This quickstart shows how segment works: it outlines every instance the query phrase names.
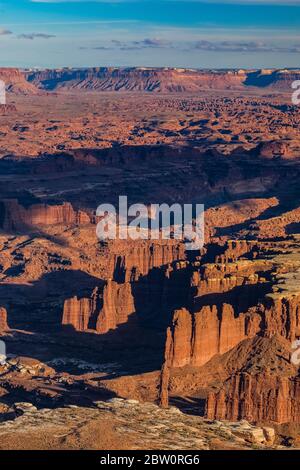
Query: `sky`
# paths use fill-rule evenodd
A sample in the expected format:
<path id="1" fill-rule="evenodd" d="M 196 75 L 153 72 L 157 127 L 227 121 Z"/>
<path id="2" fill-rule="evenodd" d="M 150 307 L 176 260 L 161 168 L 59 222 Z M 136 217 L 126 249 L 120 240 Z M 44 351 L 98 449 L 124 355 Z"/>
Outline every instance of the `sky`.
<path id="1" fill-rule="evenodd" d="M 10 66 L 23 68 L 109 66 L 158 66 L 201 68 L 269 68 L 300 67 L 300 0 L 111 0 L 0 0 L 0 66 Z"/>

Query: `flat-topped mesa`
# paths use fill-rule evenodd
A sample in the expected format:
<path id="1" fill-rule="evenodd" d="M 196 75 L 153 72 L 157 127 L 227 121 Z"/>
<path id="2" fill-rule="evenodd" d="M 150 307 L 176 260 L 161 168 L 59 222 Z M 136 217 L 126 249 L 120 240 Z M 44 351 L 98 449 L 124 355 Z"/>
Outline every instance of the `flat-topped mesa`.
<path id="1" fill-rule="evenodd" d="M 242 90 L 248 86 L 261 87 L 269 87 L 290 90 L 292 81 L 296 80 L 299 76 L 299 72 L 280 71 L 270 70 L 268 74 L 261 71 L 254 71 L 236 70 L 226 71 L 204 70 L 181 68 L 170 68 L 130 67 L 126 68 L 106 67 L 93 67 L 95 68 L 77 69 L 64 68 L 25 72 L 26 79 L 41 89 L 58 91 L 62 89 L 67 90 L 96 91 L 102 92 L 109 91 L 154 92 L 158 93 L 165 92 L 177 93 L 188 92 L 197 92 L 210 89 L 229 90 L 235 89 Z"/>
<path id="2" fill-rule="evenodd" d="M 290 89 L 293 82 L 300 79 L 300 73 L 298 69 L 293 70 L 281 69 L 273 70 L 275 69 L 263 69 L 256 71 L 248 71 L 246 80 L 245 84 L 249 86 L 261 87 L 266 88 L 266 87 L 270 88 L 270 91 L 275 90 L 281 90 L 281 91 Z"/>
<path id="3" fill-rule="evenodd" d="M 40 93 L 35 86 L 27 81 L 25 76 L 19 69 L 15 68 L 0 68 L 0 80 L 4 81 L 6 86 L 6 90 L 15 94 L 22 95 L 35 94 Z"/>
<path id="4" fill-rule="evenodd" d="M 29 227 L 60 224 L 84 224 L 90 222 L 90 217 L 82 211 L 75 211 L 70 203 L 66 202 L 62 204 L 51 205 L 47 204 L 33 204 L 28 207 L 25 207 L 18 203 L 18 201 L 14 199 L 0 200 L 0 219 L 2 222 L 2 228 L 5 230 L 11 230 L 21 228 L 25 226 Z"/>
<path id="5" fill-rule="evenodd" d="M 9 328 L 7 321 L 7 312 L 5 308 L 4 307 L 0 307 L 0 333 L 7 331 Z"/>
<path id="6" fill-rule="evenodd" d="M 242 84 L 246 77 L 245 74 L 222 72 L 211 72 L 187 69 L 167 68 L 140 68 L 136 67 L 128 68 L 99 67 L 97 68 L 46 70 L 25 73 L 27 80 L 40 88 L 48 90 L 53 90 L 68 89 L 86 91 L 96 91 L 100 92 L 109 91 L 154 92 L 169 92 L 173 93 L 190 92 L 194 92 L 211 88 L 227 89 L 232 88 L 242 88 Z"/>
<path id="7" fill-rule="evenodd" d="M 91 298 L 83 298 L 79 299 L 76 297 L 66 300 L 64 306 L 62 324 L 71 326 L 78 331 L 82 331 L 93 330 L 101 334 L 107 333 L 110 330 L 114 330 L 119 325 L 127 322 L 129 316 L 135 312 L 135 308 L 130 283 L 119 284 L 113 281 L 109 280 L 106 284 L 103 289 L 97 288 L 93 291 Z"/>

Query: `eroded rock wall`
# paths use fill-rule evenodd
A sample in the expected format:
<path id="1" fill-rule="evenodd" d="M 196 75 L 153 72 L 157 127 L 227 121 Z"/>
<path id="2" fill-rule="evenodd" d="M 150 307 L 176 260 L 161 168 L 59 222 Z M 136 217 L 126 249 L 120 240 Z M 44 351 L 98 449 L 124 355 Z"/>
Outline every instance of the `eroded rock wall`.
<path id="1" fill-rule="evenodd" d="M 204 306 L 197 314 L 191 314 L 188 310 L 184 309 L 175 311 L 172 323 L 172 343 L 170 363 L 172 367 L 182 367 L 186 365 L 201 366 L 206 363 L 217 354 L 223 354 L 234 347 L 246 337 L 246 329 L 245 314 L 235 318 L 233 309 L 231 305 L 224 304 L 220 313 L 216 306 Z"/>
<path id="2" fill-rule="evenodd" d="M 70 203 L 65 202 L 65 203 L 58 205 L 38 204 L 34 204 L 28 207 L 25 207 L 19 204 L 17 200 L 4 200 L 1 204 L 0 209 L 2 213 L 0 217 L 2 228 L 6 230 L 9 230 L 21 228 L 25 226 L 28 227 L 53 225 L 58 224 L 81 224 L 90 222 L 90 217 L 85 213 L 81 211 L 75 211 Z"/>
<path id="3" fill-rule="evenodd" d="M 114 329 L 119 325 L 127 322 L 129 316 L 135 312 L 135 308 L 130 283 L 119 284 L 110 280 L 105 284 L 104 289 L 96 288 L 90 298 L 83 298 L 79 299 L 76 297 L 66 300 L 64 304 L 62 323 L 64 325 L 71 325 L 75 330 L 79 331 L 94 330 L 102 334 Z"/>
<path id="4" fill-rule="evenodd" d="M 241 373 L 232 377 L 218 393 L 210 393 L 207 400 L 206 411 L 206 415 L 209 419 L 232 420 L 246 419 L 252 422 L 257 422 L 272 421 L 280 424 L 289 422 L 300 423 L 300 382 L 299 378 L 280 377 L 264 373 L 255 375 L 245 373 Z"/>

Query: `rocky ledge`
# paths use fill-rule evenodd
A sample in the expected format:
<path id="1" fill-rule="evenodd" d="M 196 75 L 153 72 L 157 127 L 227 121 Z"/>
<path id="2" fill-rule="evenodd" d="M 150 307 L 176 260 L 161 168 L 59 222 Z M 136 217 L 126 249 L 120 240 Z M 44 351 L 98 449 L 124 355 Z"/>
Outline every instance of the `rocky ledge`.
<path id="1" fill-rule="evenodd" d="M 244 420 L 239 422 L 213 421 L 196 416 L 185 414 L 175 407 L 163 409 L 154 404 L 148 403 L 141 403 L 135 400 L 126 400 L 119 398 L 114 398 L 106 402 L 102 401 L 94 401 L 94 407 L 89 408 L 79 407 L 72 405 L 62 408 L 50 409 L 38 409 L 30 403 L 15 403 L 14 407 L 16 415 L 16 419 L 0 423 L 0 448 L 5 448 L 9 441 L 9 448 L 19 449 L 24 448 L 40 448 L 41 446 L 52 449 L 77 448 L 102 449 L 113 443 L 114 448 L 142 449 L 185 450 L 237 449 L 278 449 L 283 447 L 277 444 L 275 430 L 271 427 L 262 427 L 254 426 Z"/>

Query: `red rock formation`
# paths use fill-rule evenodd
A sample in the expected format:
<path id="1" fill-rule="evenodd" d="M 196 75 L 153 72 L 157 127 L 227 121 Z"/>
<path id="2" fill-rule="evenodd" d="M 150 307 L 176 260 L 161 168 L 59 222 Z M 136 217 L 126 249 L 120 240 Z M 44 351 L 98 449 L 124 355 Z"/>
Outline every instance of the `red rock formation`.
<path id="1" fill-rule="evenodd" d="M 62 323 L 64 325 L 72 325 L 77 331 L 85 331 L 89 329 L 93 329 L 99 333 L 103 334 L 123 323 L 126 323 L 130 315 L 135 312 L 134 300 L 131 291 L 131 287 L 130 283 L 119 284 L 109 280 L 104 287 L 103 292 L 97 287 L 90 298 L 83 298 L 79 299 L 76 297 L 66 300 L 64 304 Z"/>
<path id="2" fill-rule="evenodd" d="M 62 325 L 71 325 L 78 331 L 85 331 L 91 327 L 90 322 L 94 315 L 97 310 L 99 303 L 99 291 L 97 287 L 93 292 L 91 298 L 85 298 L 79 299 L 75 297 L 66 300 L 64 304 L 63 316 L 62 321 Z"/>
<path id="3" fill-rule="evenodd" d="M 39 93 L 38 92 L 37 88 L 32 84 L 27 81 L 24 75 L 20 70 L 13 68 L 0 68 L 0 80 L 3 80 L 5 82 L 8 92 L 12 92 L 19 95 L 35 94 Z"/>
<path id="4" fill-rule="evenodd" d="M 223 293 L 228 292 L 236 287 L 250 285 L 254 285 L 263 282 L 264 278 L 260 277 L 257 272 L 261 273 L 270 270 L 272 265 L 266 261 L 256 262 L 254 263 L 248 260 L 244 260 L 237 263 L 223 264 L 207 264 L 202 266 L 200 270 L 194 271 L 191 280 L 191 286 L 193 289 L 193 294 L 195 297 L 213 293 Z"/>
<path id="5" fill-rule="evenodd" d="M 237 261 L 240 257 L 246 254 L 251 253 L 255 256 L 257 252 L 257 241 L 239 240 L 234 241 L 230 240 L 227 243 L 225 252 L 221 255 L 216 257 L 216 263 L 221 263 L 225 264 Z"/>
<path id="6" fill-rule="evenodd" d="M 253 320 L 252 325 L 246 326 L 246 337 L 251 333 L 253 339 L 240 343 L 238 347 L 230 351 L 224 358 L 224 363 L 229 365 L 235 372 L 223 383 L 218 392 L 210 392 L 207 399 L 206 408 L 206 415 L 212 419 L 227 419 L 231 420 L 242 419 L 259 422 L 266 421 L 273 421 L 279 423 L 285 423 L 289 422 L 300 423 L 300 381 L 298 365 L 291 362 L 292 341 L 299 336 L 299 296 L 294 294 L 282 296 L 276 293 L 266 297 L 265 304 L 256 309 L 258 313 L 248 311 L 249 319 Z"/>
<path id="7" fill-rule="evenodd" d="M 76 212 L 70 203 L 64 203 L 60 205 L 34 204 L 27 208 L 22 206 L 15 200 L 2 200 L 2 209 L 4 213 L 3 220 L 3 228 L 7 230 L 15 229 L 24 226 L 52 225 L 59 224 L 80 224 L 89 223 L 90 219 L 88 215 L 81 211 Z"/>
<path id="8" fill-rule="evenodd" d="M 170 242 L 172 243 L 152 243 L 147 242 L 143 243 L 138 243 L 126 244 L 125 247 L 126 252 L 122 255 L 116 255 L 115 260 L 115 277 L 123 282 L 137 281 L 141 275 L 147 275 L 151 269 L 158 267 L 165 266 L 175 261 L 185 259 L 185 252 L 184 245 L 181 243 Z"/>
<path id="9" fill-rule="evenodd" d="M 161 371 L 160 379 L 159 398 L 159 403 L 162 408 L 167 408 L 169 404 L 169 392 L 170 370 L 170 364 L 171 354 L 172 340 L 171 329 L 168 327 L 166 337 L 165 353 L 164 362 Z"/>
<path id="10" fill-rule="evenodd" d="M 112 329 L 114 329 L 119 325 L 127 322 L 129 316 L 135 312 L 135 307 L 131 289 L 131 284 L 129 283 L 119 284 L 113 281 L 108 281 L 104 288 L 103 297 L 103 306 L 99 314 L 96 325 L 97 332 L 101 333 L 105 333 Z"/>
<path id="11" fill-rule="evenodd" d="M 292 81 L 299 79 L 299 72 L 277 71 L 271 71 L 267 73 L 263 71 L 249 72 L 243 70 L 226 72 L 218 71 L 203 71 L 179 68 L 126 68 L 96 67 L 98 68 L 46 70 L 26 73 L 27 79 L 42 89 L 53 90 L 69 89 L 74 90 L 112 91 L 157 92 L 195 92 L 210 89 L 236 89 L 241 90 L 248 85 L 260 87 L 269 87 L 290 90 Z"/>
<path id="12" fill-rule="evenodd" d="M 172 367 L 180 367 L 184 366 L 190 362 L 191 352 L 192 324 L 192 319 L 191 315 L 189 311 L 185 309 L 181 309 L 174 312 L 171 331 L 172 331 L 172 340 L 171 355 L 170 362 Z"/>
<path id="13" fill-rule="evenodd" d="M 300 295 L 271 295 L 266 298 L 266 304 L 263 310 L 264 326 L 264 335 L 270 337 L 277 334 L 291 341 L 293 341 L 300 336 Z"/>
<path id="14" fill-rule="evenodd" d="M 265 373 L 261 373 L 257 375 L 253 375 L 245 373 L 241 373 L 232 377 L 218 393 L 209 392 L 206 408 L 206 416 L 210 419 L 219 419 L 234 420 L 245 419 L 251 422 L 255 422 L 272 421 L 278 423 L 284 423 L 293 422 L 300 423 L 300 379 L 276 376 Z"/>
<path id="15" fill-rule="evenodd" d="M 26 74 L 28 80 L 41 88 L 54 90 L 67 89 L 103 91 L 166 92 L 195 92 L 203 89 L 214 88 L 242 88 L 242 83 L 246 77 L 245 73 L 227 72 L 210 72 L 185 69 L 160 68 L 155 69 L 151 68 L 104 68 L 99 68 L 59 70 L 49 70 L 33 72 Z"/>
<path id="16" fill-rule="evenodd" d="M 252 225 L 252 230 L 256 231 L 258 239 L 285 237 L 293 232 L 293 227 L 295 227 L 297 232 L 297 228 L 299 223 L 300 209 L 297 208 L 287 212 L 283 212 L 280 216 L 274 217 L 264 220 L 259 220 L 255 221 Z"/>
<path id="17" fill-rule="evenodd" d="M 234 347 L 246 337 L 246 330 L 245 315 L 241 314 L 238 318 L 234 318 L 234 312 L 232 306 L 224 304 L 219 318 L 218 311 L 216 306 L 205 306 L 198 312 L 193 315 L 185 309 L 175 311 L 172 324 L 172 353 L 170 361 L 172 367 L 181 367 L 190 364 L 196 366 L 200 366 L 204 364 L 217 354 L 223 354 Z"/>
<path id="18" fill-rule="evenodd" d="M 3 332 L 9 329 L 7 321 L 7 312 L 5 308 L 1 307 L 0 308 L 0 332 Z"/>
<path id="19" fill-rule="evenodd" d="M 205 306 L 199 312 L 195 314 L 191 344 L 192 344 L 191 358 L 187 358 L 187 361 L 193 365 L 201 366 L 207 362 L 215 355 L 219 353 L 220 331 L 220 323 L 218 317 L 218 312 L 216 306 L 211 307 Z"/>
<path id="20" fill-rule="evenodd" d="M 205 240 L 209 240 L 211 236 L 215 235 L 218 228 L 232 226 L 246 222 L 257 217 L 262 213 L 271 207 L 278 206 L 278 199 L 274 196 L 273 198 L 259 199 L 244 199 L 241 201 L 236 201 L 223 204 L 205 210 Z"/>
<path id="21" fill-rule="evenodd" d="M 205 264 L 191 274 L 192 297 L 190 301 L 191 311 L 185 309 L 175 310 L 171 328 L 172 334 L 172 356 L 170 360 L 172 367 L 182 367 L 186 365 L 201 366 L 208 362 L 213 356 L 225 353 L 237 345 L 246 338 L 251 338 L 259 332 L 262 326 L 263 312 L 250 308 L 253 301 L 253 287 L 256 288 L 257 295 L 269 287 L 264 278 L 260 277 L 261 273 L 270 270 L 271 265 L 266 261 L 251 261 L 245 260 L 237 262 L 224 264 Z M 236 246 L 241 251 L 248 249 L 248 245 L 242 244 Z M 229 246 L 231 250 L 234 256 L 234 247 Z M 213 294 L 219 294 L 219 297 L 214 297 Z M 213 302 L 219 302 L 215 306 Z M 221 297 L 220 294 L 227 294 Z"/>
<path id="22" fill-rule="evenodd" d="M 245 316 L 241 314 L 239 317 L 235 318 L 233 308 L 229 305 L 224 304 L 223 306 L 220 325 L 219 350 L 219 354 L 223 354 L 230 350 L 242 341 L 245 337 Z"/>

